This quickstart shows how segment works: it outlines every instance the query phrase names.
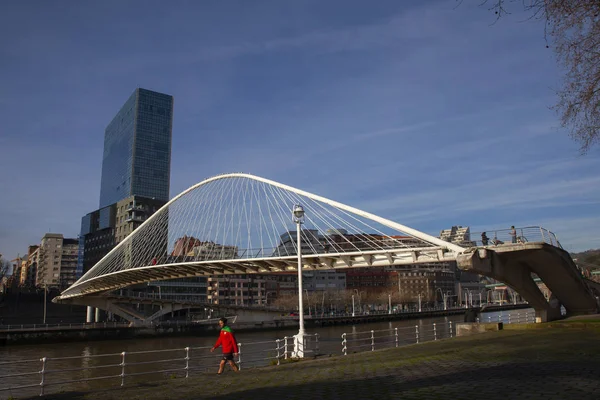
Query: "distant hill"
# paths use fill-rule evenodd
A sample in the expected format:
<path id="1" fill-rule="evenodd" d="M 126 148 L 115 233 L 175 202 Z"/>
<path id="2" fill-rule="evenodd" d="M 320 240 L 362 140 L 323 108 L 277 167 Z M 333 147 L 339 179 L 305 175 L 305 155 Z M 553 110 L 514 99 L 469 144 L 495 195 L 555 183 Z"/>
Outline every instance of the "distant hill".
<path id="1" fill-rule="evenodd" d="M 583 252 L 575 253 L 571 253 L 571 257 L 575 260 L 577 260 L 577 263 L 583 264 L 583 266 L 591 267 L 596 266 L 600 270 L 600 249 L 590 249 L 592 250 L 587 250 Z M 585 265 L 590 264 L 592 265 Z"/>

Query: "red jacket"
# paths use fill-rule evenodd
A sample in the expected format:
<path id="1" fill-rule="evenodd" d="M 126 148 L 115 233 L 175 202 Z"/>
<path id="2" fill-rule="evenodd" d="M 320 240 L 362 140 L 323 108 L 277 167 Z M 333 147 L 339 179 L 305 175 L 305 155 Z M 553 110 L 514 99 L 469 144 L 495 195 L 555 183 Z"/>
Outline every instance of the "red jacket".
<path id="1" fill-rule="evenodd" d="M 225 326 L 221 329 L 219 337 L 215 344 L 212 348 L 217 348 L 222 345 L 222 353 L 238 353 L 238 349 L 237 342 L 234 336 L 232 330 L 227 326 Z"/>

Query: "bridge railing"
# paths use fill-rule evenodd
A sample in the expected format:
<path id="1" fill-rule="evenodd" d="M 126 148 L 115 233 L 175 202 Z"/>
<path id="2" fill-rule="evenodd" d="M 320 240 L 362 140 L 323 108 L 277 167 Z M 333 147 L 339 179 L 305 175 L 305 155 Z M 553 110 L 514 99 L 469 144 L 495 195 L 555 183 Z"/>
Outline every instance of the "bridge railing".
<path id="1" fill-rule="evenodd" d="M 501 313 L 496 316 L 482 316 L 477 318 L 477 322 L 487 323 L 500 322 L 505 324 L 524 323 L 536 323 L 536 318 L 535 311 L 527 311 L 519 312 L 521 311 L 513 312 L 505 313 Z"/>
<path id="2" fill-rule="evenodd" d="M 556 234 L 542 227 L 536 226 L 529 226 L 525 227 L 515 227 L 516 235 L 513 235 L 512 229 L 491 230 L 479 232 L 470 232 L 471 241 L 470 245 L 477 246 L 497 246 L 507 244 L 524 244 L 530 242 L 543 242 L 559 248 L 563 248 L 557 238 Z"/>
<path id="3" fill-rule="evenodd" d="M 455 323 L 448 321 L 449 322 L 435 323 L 428 325 L 417 325 L 406 327 L 400 327 L 387 329 L 345 333 L 342 334 L 341 351 L 342 355 L 366 351 L 373 351 L 382 349 L 445 339 L 451 338 L 455 336 Z M 495 316 L 482 316 L 477 322 L 485 323 L 488 322 L 501 322 L 505 324 L 528 323 L 535 323 L 535 311 L 513 312 L 515 311 Z"/>
<path id="4" fill-rule="evenodd" d="M 65 357 L 48 357 L 26 360 L 0 361 L 0 393 L 8 392 L 10 396 L 20 397 L 46 394 L 51 387 L 55 390 L 93 390 L 103 387 L 107 382 L 122 386 L 152 380 L 179 377 L 188 378 L 190 374 L 217 370 L 221 357 L 220 351 L 210 352 L 211 346 L 142 351 L 126 351 L 108 354 L 93 354 Z M 259 366 L 280 365 L 281 361 L 292 357 L 294 337 L 286 337 L 282 339 L 258 342 L 238 343 L 239 352 L 236 361 L 240 369 Z M 319 334 L 305 335 L 305 354 L 316 356 L 319 352 Z"/>
<path id="5" fill-rule="evenodd" d="M 431 325 L 417 325 L 408 327 L 392 328 L 388 329 L 346 333 L 342 333 L 342 347 L 341 351 L 343 355 L 365 351 L 374 351 L 380 349 L 415 344 L 449 338 L 452 338 L 454 334 L 454 328 L 452 320 L 445 323 L 434 323 Z"/>
<path id="6" fill-rule="evenodd" d="M 0 332 L 23 331 L 41 331 L 64 330 L 98 329 L 117 328 L 122 328 L 131 326 L 131 322 L 117 322 L 111 321 L 113 322 L 83 323 L 70 323 L 48 324 L 18 324 L 0 325 Z"/>
<path id="7" fill-rule="evenodd" d="M 291 336 L 292 337 L 287 336 L 282 339 L 276 340 L 277 344 L 277 365 L 280 365 L 282 359 L 288 359 L 293 358 L 294 345 L 295 337 Z M 314 334 L 304 334 L 304 346 L 303 351 L 306 355 L 310 355 L 315 356 L 319 354 L 319 334 L 318 333 Z"/>

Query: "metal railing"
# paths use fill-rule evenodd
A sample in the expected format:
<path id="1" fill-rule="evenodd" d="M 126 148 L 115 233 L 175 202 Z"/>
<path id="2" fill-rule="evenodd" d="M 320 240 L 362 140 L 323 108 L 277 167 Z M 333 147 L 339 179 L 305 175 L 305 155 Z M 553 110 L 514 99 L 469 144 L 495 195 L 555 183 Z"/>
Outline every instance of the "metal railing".
<path id="1" fill-rule="evenodd" d="M 290 337 L 287 336 L 282 339 L 276 339 L 277 347 L 277 365 L 280 365 L 281 359 L 288 359 L 293 358 L 294 354 L 293 353 L 295 337 L 294 336 Z M 304 346 L 303 351 L 305 355 L 311 356 L 309 355 L 315 356 L 319 354 L 319 333 L 315 334 L 304 334 Z"/>
<path id="2" fill-rule="evenodd" d="M 449 321 L 441 323 L 434 323 L 428 326 L 418 325 L 408 327 L 392 328 L 380 330 L 373 330 L 360 332 L 344 333 L 341 336 L 341 353 L 345 356 L 349 353 L 355 353 L 365 351 L 374 351 L 380 349 L 416 344 L 432 341 L 451 338 L 455 336 L 455 323 Z M 496 317 L 486 316 L 481 319 L 482 323 L 486 323 L 501 322 L 505 324 L 528 323 L 535 323 L 535 311 L 501 314 Z M 477 322 L 481 321 L 478 317 Z"/>
<path id="3" fill-rule="evenodd" d="M 526 311 L 524 312 L 519 312 L 501 313 L 497 316 L 486 316 L 477 318 L 477 322 L 487 323 L 497 322 L 501 322 L 505 324 L 524 323 L 536 323 L 535 311 Z"/>
<path id="4" fill-rule="evenodd" d="M 515 228 L 516 235 L 513 235 L 512 229 L 490 230 L 483 232 L 471 232 L 470 235 L 472 245 L 479 246 L 496 246 L 506 244 L 524 244 L 530 242 L 543 242 L 554 246 L 562 249 L 562 247 L 556 236 L 556 234 L 542 227 L 536 226 L 530 226 L 524 227 Z M 482 236 L 484 232 L 486 236 Z"/>
<path id="5" fill-rule="evenodd" d="M 373 351 L 380 349 L 394 347 L 398 347 L 411 344 L 417 344 L 429 341 L 434 341 L 442 339 L 451 338 L 454 336 L 454 325 L 451 320 L 446 323 L 434 323 L 429 326 L 420 326 L 395 328 L 348 333 L 342 333 L 342 354 L 355 353 L 363 351 Z"/>
<path id="6" fill-rule="evenodd" d="M 139 382 L 141 377 L 151 376 L 155 379 L 171 377 L 189 378 L 191 372 L 217 369 L 221 355 L 210 353 L 211 346 L 144 351 L 124 351 L 119 353 L 62 357 L 44 357 L 37 359 L 0 362 L 0 371 L 11 371 L 10 373 L 0 375 L 0 382 L 7 381 L 12 385 L 0 388 L 0 392 L 8 392 L 19 396 L 32 395 L 35 388 L 39 388 L 39 395 L 45 395 L 49 386 L 58 387 L 62 390 L 75 390 L 79 384 L 97 381 L 114 381 L 123 386 L 127 383 Z M 294 336 L 275 340 L 258 342 L 238 343 L 238 357 L 236 361 L 240 369 L 247 367 L 273 365 L 280 365 L 282 359 L 293 358 Z M 319 334 L 305 335 L 305 355 L 317 355 L 319 351 Z"/>
<path id="7" fill-rule="evenodd" d="M 42 331 L 65 330 L 74 329 L 72 330 L 91 329 L 118 328 L 131 327 L 131 322 L 116 322 L 83 323 L 70 323 L 48 324 L 20 324 L 0 325 L 0 332 L 21 331 Z"/>

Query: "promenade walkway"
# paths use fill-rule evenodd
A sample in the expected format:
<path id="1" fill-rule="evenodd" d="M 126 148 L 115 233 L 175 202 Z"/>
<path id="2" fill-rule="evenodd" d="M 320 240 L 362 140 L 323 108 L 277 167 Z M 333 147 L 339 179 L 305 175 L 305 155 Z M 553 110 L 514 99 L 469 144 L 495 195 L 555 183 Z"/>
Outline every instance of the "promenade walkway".
<path id="1" fill-rule="evenodd" d="M 600 321 L 582 320 L 541 325 L 507 326 L 504 331 L 494 332 L 386 350 L 300 361 L 280 366 L 242 370 L 239 374 L 228 371 L 220 376 L 213 374 L 198 374 L 187 379 L 174 379 L 91 392 L 85 390 L 42 397 L 61 400 L 140 399 L 328 399 L 470 399 L 600 399 Z"/>

